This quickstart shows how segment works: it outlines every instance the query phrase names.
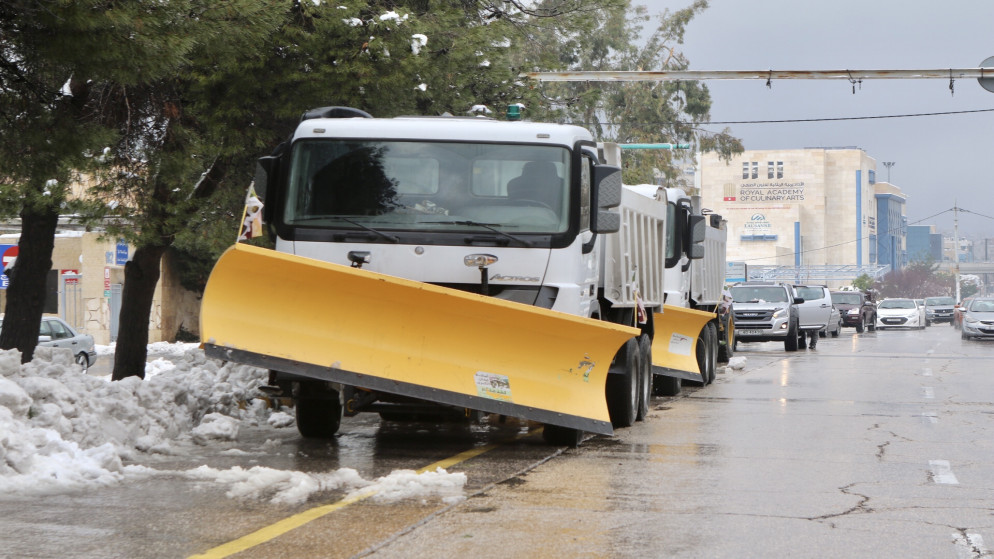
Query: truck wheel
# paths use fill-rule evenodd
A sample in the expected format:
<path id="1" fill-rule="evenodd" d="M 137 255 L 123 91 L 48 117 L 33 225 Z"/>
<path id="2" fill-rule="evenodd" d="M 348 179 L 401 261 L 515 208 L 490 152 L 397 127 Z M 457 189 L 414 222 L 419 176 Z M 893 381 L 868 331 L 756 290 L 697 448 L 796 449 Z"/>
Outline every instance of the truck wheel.
<path id="1" fill-rule="evenodd" d="M 708 371 L 707 384 L 713 383 L 716 378 L 717 371 L 718 351 L 718 340 L 717 327 L 714 322 L 709 322 L 706 326 L 708 333 Z"/>
<path id="2" fill-rule="evenodd" d="M 332 438 L 339 430 L 343 414 L 343 407 L 340 400 L 337 396 L 338 392 L 334 390 L 334 395 L 327 394 L 332 397 L 313 398 L 309 397 L 299 397 L 295 399 L 297 431 L 305 438 Z"/>
<path id="3" fill-rule="evenodd" d="M 718 356 L 718 361 L 726 363 L 734 356 L 734 352 L 737 348 L 736 345 L 734 326 L 730 318 L 728 325 L 725 330 L 725 335 L 724 344 L 719 341 Z"/>
<path id="4" fill-rule="evenodd" d="M 644 334 L 639 337 L 638 341 L 641 369 L 639 376 L 639 403 L 636 416 L 636 421 L 640 421 L 644 420 L 650 409 L 653 381 L 651 350 L 651 340 L 648 335 Z"/>
<path id="5" fill-rule="evenodd" d="M 785 351 L 797 351 L 799 346 L 798 333 L 798 328 L 796 323 L 791 325 L 787 336 L 784 341 Z"/>
<path id="6" fill-rule="evenodd" d="M 552 446 L 566 446 L 572 448 L 578 447 L 583 438 L 583 431 L 571 428 L 546 424 L 543 428 L 543 440 L 548 444 Z"/>
<path id="7" fill-rule="evenodd" d="M 639 400 L 639 387 L 638 376 L 641 368 L 638 341 L 634 338 L 630 338 L 618 352 L 613 363 L 610 368 L 606 385 L 606 398 L 610 417 L 613 427 L 628 427 L 635 422 Z"/>

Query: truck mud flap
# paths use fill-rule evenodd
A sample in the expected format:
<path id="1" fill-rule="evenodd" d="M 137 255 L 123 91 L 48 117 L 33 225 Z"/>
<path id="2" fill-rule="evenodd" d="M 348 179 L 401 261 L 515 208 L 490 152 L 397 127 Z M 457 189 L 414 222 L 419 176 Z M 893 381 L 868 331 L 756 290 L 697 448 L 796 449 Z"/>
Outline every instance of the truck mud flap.
<path id="1" fill-rule="evenodd" d="M 652 368 L 654 374 L 702 382 L 702 376 L 696 356 L 696 345 L 702 329 L 707 323 L 716 317 L 715 313 L 680 307 L 664 305 L 662 313 L 653 313 L 654 335 L 652 349 Z"/>
<path id="2" fill-rule="evenodd" d="M 211 273 L 201 305 L 201 337 L 207 356 L 319 379 L 601 434 L 613 433 L 605 398 L 606 377 L 614 355 L 626 340 L 639 334 L 637 329 L 473 294 L 238 243 L 224 253 Z"/>

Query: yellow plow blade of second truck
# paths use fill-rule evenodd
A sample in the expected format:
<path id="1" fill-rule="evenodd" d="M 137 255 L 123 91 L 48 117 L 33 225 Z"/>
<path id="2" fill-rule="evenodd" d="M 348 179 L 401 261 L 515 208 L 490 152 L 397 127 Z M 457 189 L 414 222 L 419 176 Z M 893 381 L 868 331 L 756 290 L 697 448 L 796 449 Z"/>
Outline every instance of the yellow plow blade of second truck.
<path id="1" fill-rule="evenodd" d="M 703 381 L 696 351 L 698 339 L 704 326 L 716 317 L 715 313 L 667 305 L 663 305 L 663 313 L 654 313 L 653 322 L 655 330 L 652 347 L 652 364 L 655 373 L 691 380 Z"/>
<path id="2" fill-rule="evenodd" d="M 251 246 L 238 243 L 223 254 L 209 278 L 201 306 L 201 336 L 208 356 L 349 385 L 603 434 L 612 432 L 605 396 L 606 376 L 614 355 L 626 340 L 639 334 L 636 329 Z"/>

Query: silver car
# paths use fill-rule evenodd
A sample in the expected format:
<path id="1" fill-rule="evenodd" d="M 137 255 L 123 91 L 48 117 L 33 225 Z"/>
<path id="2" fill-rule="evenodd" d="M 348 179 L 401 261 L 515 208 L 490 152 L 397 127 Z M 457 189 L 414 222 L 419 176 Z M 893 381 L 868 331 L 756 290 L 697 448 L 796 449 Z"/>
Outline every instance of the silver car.
<path id="1" fill-rule="evenodd" d="M 962 320 L 961 335 L 962 339 L 984 338 L 994 338 L 994 298 L 974 298 L 967 308 Z"/>
<path id="2" fill-rule="evenodd" d="M 79 333 L 58 317 L 43 316 L 39 333 L 39 346 L 67 348 L 71 350 L 77 363 L 83 368 L 84 372 L 96 361 L 97 356 L 93 336 Z M 0 318 L 0 330 L 4 319 Z"/>

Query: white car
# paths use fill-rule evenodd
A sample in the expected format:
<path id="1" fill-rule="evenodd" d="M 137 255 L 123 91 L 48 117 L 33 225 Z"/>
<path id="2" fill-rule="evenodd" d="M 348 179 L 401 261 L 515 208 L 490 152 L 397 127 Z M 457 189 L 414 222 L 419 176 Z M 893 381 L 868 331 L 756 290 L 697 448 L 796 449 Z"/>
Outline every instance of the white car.
<path id="1" fill-rule="evenodd" d="M 926 325 L 926 318 L 924 305 L 919 305 L 914 299 L 902 298 L 887 298 L 878 303 L 877 308 L 876 329 L 881 330 L 887 328 L 902 327 L 920 329 L 924 329 Z"/>

